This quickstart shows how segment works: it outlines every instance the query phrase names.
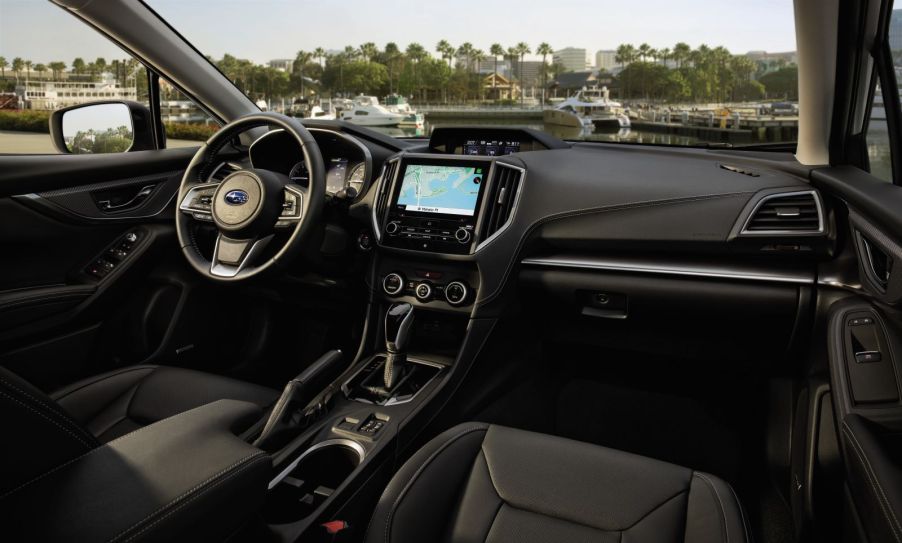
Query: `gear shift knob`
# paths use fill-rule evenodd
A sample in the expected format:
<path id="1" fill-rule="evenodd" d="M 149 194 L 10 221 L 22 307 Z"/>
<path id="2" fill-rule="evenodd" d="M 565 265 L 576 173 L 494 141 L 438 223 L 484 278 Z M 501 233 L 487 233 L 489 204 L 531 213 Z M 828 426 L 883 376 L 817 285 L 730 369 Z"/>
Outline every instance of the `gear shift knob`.
<path id="1" fill-rule="evenodd" d="M 384 366 L 384 383 L 386 390 L 391 390 L 395 383 L 396 372 L 406 361 L 406 351 L 412 332 L 414 317 L 413 307 L 408 303 L 401 303 L 390 306 L 386 314 L 385 321 L 386 359 Z"/>
<path id="2" fill-rule="evenodd" d="M 385 322 L 386 351 L 393 354 L 402 353 L 406 350 L 411 334 L 411 330 L 414 318 L 414 314 L 413 307 L 408 303 L 393 304 L 386 313 Z"/>

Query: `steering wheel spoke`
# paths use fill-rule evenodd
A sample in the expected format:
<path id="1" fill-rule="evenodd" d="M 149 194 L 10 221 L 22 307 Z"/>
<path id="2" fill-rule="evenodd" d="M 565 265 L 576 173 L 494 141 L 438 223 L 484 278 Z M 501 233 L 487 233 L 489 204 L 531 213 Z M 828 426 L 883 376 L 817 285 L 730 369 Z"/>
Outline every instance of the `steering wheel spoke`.
<path id="1" fill-rule="evenodd" d="M 276 228 L 281 229 L 292 228 L 303 219 L 304 200 L 307 196 L 307 189 L 299 184 L 292 183 L 285 186 L 284 191 L 284 201 L 282 211 L 275 225 Z"/>
<path id="2" fill-rule="evenodd" d="M 185 195 L 179 205 L 179 210 L 183 213 L 190 216 L 196 220 L 208 222 L 212 222 L 213 220 L 211 211 L 212 207 L 212 199 L 218 184 L 216 183 L 203 183 L 192 186 Z"/>
<path id="3" fill-rule="evenodd" d="M 240 272 L 249 266 L 255 257 L 261 253 L 272 239 L 273 235 L 263 237 L 247 239 L 234 239 L 220 233 L 217 237 L 210 269 L 211 274 L 218 277 L 229 278 L 237 276 Z"/>

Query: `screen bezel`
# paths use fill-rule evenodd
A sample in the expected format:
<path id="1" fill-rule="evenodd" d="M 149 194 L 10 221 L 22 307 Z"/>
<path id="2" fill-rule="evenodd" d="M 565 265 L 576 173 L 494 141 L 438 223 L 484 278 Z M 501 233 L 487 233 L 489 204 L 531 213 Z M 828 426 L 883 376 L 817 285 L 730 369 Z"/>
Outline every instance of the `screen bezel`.
<path id="1" fill-rule="evenodd" d="M 483 159 L 452 159 L 405 157 L 401 162 L 394 180 L 394 184 L 390 204 L 390 214 L 404 217 L 429 218 L 440 220 L 450 220 L 475 224 L 481 212 L 483 198 L 492 172 L 492 161 Z M 484 168 L 483 178 L 475 204 L 472 215 L 434 213 L 430 212 L 411 211 L 398 208 L 398 201 L 403 182 L 404 176 L 409 165 L 424 166 L 473 167 L 479 167 Z"/>

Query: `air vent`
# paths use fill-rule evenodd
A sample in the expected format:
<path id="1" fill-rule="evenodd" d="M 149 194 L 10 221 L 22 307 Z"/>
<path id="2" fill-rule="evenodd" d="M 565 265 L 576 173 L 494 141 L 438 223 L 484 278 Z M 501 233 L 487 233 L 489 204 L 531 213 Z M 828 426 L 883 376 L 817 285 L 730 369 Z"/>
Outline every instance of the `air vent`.
<path id="1" fill-rule="evenodd" d="M 790 235 L 799 234 L 822 233 L 824 229 L 824 222 L 820 200 L 816 192 L 812 191 L 799 192 L 778 194 L 767 196 L 760 201 L 752 213 L 742 233 L 758 235 L 766 234 L 771 235 Z"/>
<path id="2" fill-rule="evenodd" d="M 399 161 L 396 159 L 386 163 L 383 169 L 382 174 L 378 183 L 378 191 L 374 205 L 375 222 L 377 226 L 377 232 L 381 227 L 384 223 L 386 210 L 390 199 L 389 195 L 391 188 L 392 181 L 396 173 L 398 167 Z"/>
<path id="3" fill-rule="evenodd" d="M 491 192 L 486 195 L 487 201 L 485 217 L 480 233 L 480 238 L 483 242 L 502 229 L 509 221 L 513 213 L 517 195 L 523 173 L 522 169 L 502 163 L 495 163 L 497 168 L 491 188 Z"/>
<path id="4" fill-rule="evenodd" d="M 222 162 L 212 171 L 207 180 L 207 182 L 221 182 L 226 177 L 232 173 L 239 170 L 241 168 L 234 164 L 227 162 Z"/>

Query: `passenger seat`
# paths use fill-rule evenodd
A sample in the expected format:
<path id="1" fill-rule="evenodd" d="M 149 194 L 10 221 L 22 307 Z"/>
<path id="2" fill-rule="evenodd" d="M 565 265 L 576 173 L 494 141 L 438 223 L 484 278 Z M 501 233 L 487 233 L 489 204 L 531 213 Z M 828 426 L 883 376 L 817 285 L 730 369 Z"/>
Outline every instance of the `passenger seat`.
<path id="1" fill-rule="evenodd" d="M 751 540 L 742 508 L 730 485 L 711 475 L 629 453 L 566 439 L 487 424 L 469 423 L 450 429 L 424 446 L 396 474 L 381 497 L 368 530 L 366 543 L 401 543 L 449 541 L 455 543 L 486 542 L 546 543 L 551 542 L 641 542 L 745 543 Z"/>

